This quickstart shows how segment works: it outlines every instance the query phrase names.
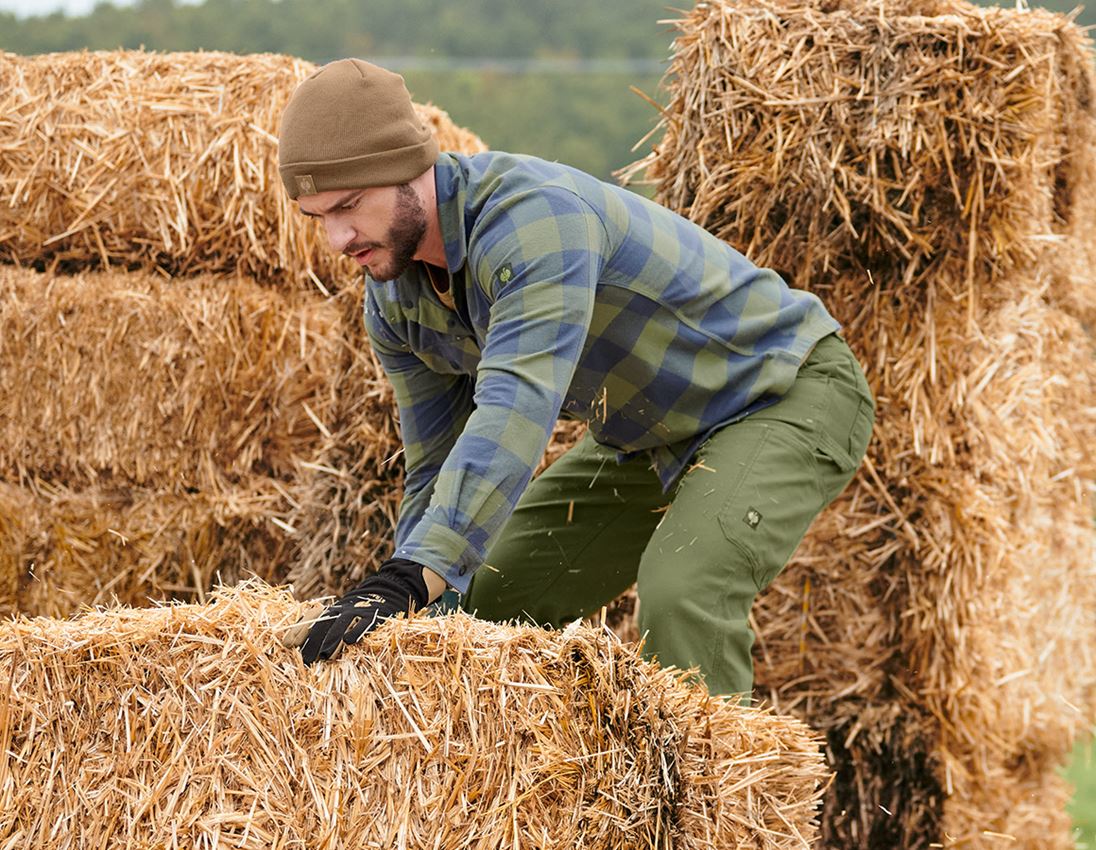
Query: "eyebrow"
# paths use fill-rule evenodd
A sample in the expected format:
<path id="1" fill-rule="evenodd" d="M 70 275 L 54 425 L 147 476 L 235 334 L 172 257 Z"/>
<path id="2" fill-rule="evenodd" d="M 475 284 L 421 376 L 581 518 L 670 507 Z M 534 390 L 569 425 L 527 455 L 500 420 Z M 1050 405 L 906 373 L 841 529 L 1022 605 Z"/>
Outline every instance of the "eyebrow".
<path id="1" fill-rule="evenodd" d="M 300 209 L 303 214 L 310 217 L 318 217 L 324 214 L 328 214 L 346 205 L 351 200 L 356 197 L 361 195 L 363 190 L 354 190 L 349 193 L 336 200 L 325 209 L 318 212 L 310 212 Z"/>

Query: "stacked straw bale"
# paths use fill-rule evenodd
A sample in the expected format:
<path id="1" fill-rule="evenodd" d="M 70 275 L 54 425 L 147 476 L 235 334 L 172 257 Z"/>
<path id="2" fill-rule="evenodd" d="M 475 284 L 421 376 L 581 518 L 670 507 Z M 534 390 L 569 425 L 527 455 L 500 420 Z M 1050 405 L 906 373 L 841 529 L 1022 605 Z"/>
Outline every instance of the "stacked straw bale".
<path id="1" fill-rule="evenodd" d="M 202 594 L 218 574 L 223 582 L 253 574 L 277 581 L 295 570 L 307 592 L 331 592 L 362 575 L 387 553 L 399 494 L 398 439 L 390 390 L 361 330 L 359 294 L 348 290 L 333 298 L 212 276 L 172 280 L 136 271 L 62 276 L 0 266 L 0 374 L 12 377 L 0 386 L 0 608 L 57 615 L 116 598 L 135 605 L 147 598 Z"/>
<path id="2" fill-rule="evenodd" d="M 353 273 L 351 261 L 331 254 L 320 230 L 301 217 L 282 189 L 277 170 L 277 122 L 293 90 L 317 66 L 285 56 L 119 51 L 63 53 L 26 57 L 0 53 L 0 259 L 72 271 L 90 266 L 156 269 L 175 276 L 204 273 L 248 275 L 263 281 L 332 288 Z M 416 105 L 444 149 L 470 153 L 485 149 L 477 136 L 453 125 L 445 113 L 429 105 Z"/>
<path id="3" fill-rule="evenodd" d="M 1088 188 L 1096 174 L 1096 142 L 1091 45 L 1067 19 L 1050 13 L 975 8 L 958 0 L 821 4 L 755 0 L 733 3 L 701 3 L 679 22 L 663 139 L 643 163 L 660 199 L 822 298 L 837 316 L 866 368 L 880 407 L 875 437 L 858 479 L 812 530 L 793 563 L 758 604 L 758 684 L 771 701 L 825 731 L 838 778 L 828 797 L 822 832 L 827 846 L 1073 847 L 1063 807 L 1068 791 L 1056 773 L 1078 731 L 1096 715 L 1096 569 L 1092 524 L 1096 379 L 1093 339 L 1096 201 Z"/>
<path id="4" fill-rule="evenodd" d="M 121 598 L 144 604 L 149 599 L 187 597 L 202 598 L 215 581 L 229 582 L 254 575 L 271 576 L 292 557 L 292 540 L 271 521 L 287 511 L 283 488 L 269 478 L 217 493 L 175 493 L 170 490 L 106 485 L 76 489 L 36 479 L 21 487 L 0 483 L 0 603 L 8 614 L 18 611 L 61 616 L 94 604 Z"/>
<path id="5" fill-rule="evenodd" d="M 8 267 L 0 270 L 0 374 L 12 377 L 0 387 L 0 507 L 7 520 L 0 527 L 1 604 L 7 609 L 59 614 L 115 597 L 133 601 L 182 593 L 203 594 L 218 572 L 223 581 L 253 573 L 268 576 L 291 556 L 292 548 L 279 518 L 289 514 L 298 480 L 326 451 L 321 417 L 330 417 L 344 360 L 340 311 L 324 300 L 279 292 L 244 280 L 168 280 L 146 274 L 102 273 L 63 277 Z"/>
<path id="6" fill-rule="evenodd" d="M 155 275 L 106 273 L 58 276 L 0 266 L 0 329 L 0 373 L 19 377 L 0 386 L 0 474 L 15 482 L 31 475 L 87 486 L 106 478 L 142 485 L 169 483 L 187 490 L 219 490 L 259 473 L 286 480 L 297 472 L 298 460 L 315 458 L 324 443 L 323 423 L 334 417 L 338 377 L 343 365 L 342 317 L 332 302 L 262 287 L 251 281 L 204 278 L 171 281 Z"/>
<path id="7" fill-rule="evenodd" d="M 315 66 L 288 57 L 124 52 L 0 57 L 0 258 L 23 265 L 0 270 L 0 439 L 0 609 L 57 615 L 116 598 L 133 605 L 151 598 L 203 595 L 216 575 L 224 581 L 255 574 L 278 581 L 291 575 L 305 595 L 338 591 L 388 555 L 401 486 L 398 431 L 390 388 L 365 339 L 354 264 L 332 255 L 321 230 L 287 201 L 276 170 L 276 122 L 291 91 Z M 472 154 L 486 147 L 433 105 L 415 105 L 443 148 Z"/>
<path id="8" fill-rule="evenodd" d="M 813 840 L 825 769 L 817 738 L 798 721 L 716 700 L 680 675 L 648 664 L 606 632 L 585 628 L 556 632 L 488 624 L 463 616 L 390 622 L 335 662 L 308 669 L 278 638 L 302 610 L 287 594 L 255 584 L 217 592 L 209 605 L 94 611 L 70 621 L 19 619 L 0 627 L 0 676 L 8 683 L 0 700 L 0 841 L 4 846 L 65 847 L 447 847 L 708 848 L 712 847 L 803 848 Z"/>

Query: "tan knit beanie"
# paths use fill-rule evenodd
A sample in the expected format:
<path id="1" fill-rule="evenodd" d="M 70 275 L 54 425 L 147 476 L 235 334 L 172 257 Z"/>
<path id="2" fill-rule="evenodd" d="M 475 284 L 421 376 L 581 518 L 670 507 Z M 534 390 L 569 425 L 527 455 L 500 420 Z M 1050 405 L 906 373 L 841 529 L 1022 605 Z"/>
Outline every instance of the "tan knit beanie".
<path id="1" fill-rule="evenodd" d="M 297 87 L 282 115 L 279 139 L 279 172 L 291 198 L 337 189 L 349 189 L 406 184 L 430 168 L 440 152 L 432 133 L 417 116 L 402 76 L 358 59 L 343 59 L 321 67 Z"/>

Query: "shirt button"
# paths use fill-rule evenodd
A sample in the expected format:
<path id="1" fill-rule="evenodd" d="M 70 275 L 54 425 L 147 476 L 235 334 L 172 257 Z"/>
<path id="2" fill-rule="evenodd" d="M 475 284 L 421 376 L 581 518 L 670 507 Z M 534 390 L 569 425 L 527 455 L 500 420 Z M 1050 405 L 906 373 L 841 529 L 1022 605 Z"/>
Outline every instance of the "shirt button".
<path id="1" fill-rule="evenodd" d="M 465 566 L 461 566 L 458 570 L 458 575 L 463 576 L 467 573 L 467 567 Z"/>

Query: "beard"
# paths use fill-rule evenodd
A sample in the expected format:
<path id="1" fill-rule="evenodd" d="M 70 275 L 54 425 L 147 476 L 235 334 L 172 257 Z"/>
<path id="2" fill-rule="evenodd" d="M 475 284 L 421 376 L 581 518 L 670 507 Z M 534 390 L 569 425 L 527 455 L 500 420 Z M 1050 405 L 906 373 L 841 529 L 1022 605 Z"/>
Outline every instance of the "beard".
<path id="1" fill-rule="evenodd" d="M 386 264 L 381 257 L 371 258 L 365 268 L 370 277 L 377 281 L 387 281 L 397 279 L 409 268 L 426 232 L 427 222 L 425 210 L 417 195 L 408 184 L 398 185 L 393 221 L 383 242 L 369 242 L 355 243 L 346 248 L 344 253 L 352 255 L 368 248 L 391 255 Z"/>

